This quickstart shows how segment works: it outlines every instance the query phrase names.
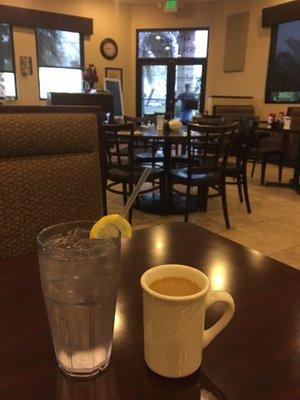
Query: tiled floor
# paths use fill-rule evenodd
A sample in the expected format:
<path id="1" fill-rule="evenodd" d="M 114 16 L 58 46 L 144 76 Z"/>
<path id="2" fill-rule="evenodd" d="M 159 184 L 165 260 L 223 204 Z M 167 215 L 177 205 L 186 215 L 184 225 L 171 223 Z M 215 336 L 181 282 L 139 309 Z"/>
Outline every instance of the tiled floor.
<path id="1" fill-rule="evenodd" d="M 260 166 L 257 166 L 255 178 L 249 178 L 249 188 L 252 214 L 247 214 L 245 204 L 240 204 L 236 186 L 227 186 L 228 202 L 232 229 L 227 230 L 224 221 L 220 198 L 209 198 L 207 213 L 194 212 L 190 214 L 189 221 L 197 224 L 222 236 L 263 253 L 295 268 L 300 269 L 300 196 L 292 190 L 287 188 L 261 187 L 259 181 Z M 133 225 L 136 230 L 156 225 L 184 220 L 183 215 L 164 216 L 134 211 Z M 108 192 L 108 202 L 109 212 L 120 212 L 122 200 L 120 196 Z M 277 166 L 268 165 L 267 174 L 267 180 L 277 181 Z M 284 168 L 283 181 L 287 182 L 292 174 L 292 169 Z"/>

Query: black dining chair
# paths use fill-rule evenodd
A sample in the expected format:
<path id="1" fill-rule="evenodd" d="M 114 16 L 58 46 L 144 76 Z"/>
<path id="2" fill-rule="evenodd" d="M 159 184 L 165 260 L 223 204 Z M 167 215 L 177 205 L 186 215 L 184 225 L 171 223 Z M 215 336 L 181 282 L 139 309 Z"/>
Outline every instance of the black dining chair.
<path id="1" fill-rule="evenodd" d="M 188 156 L 187 167 L 175 169 L 170 169 L 168 176 L 169 193 L 172 195 L 172 187 L 176 184 L 182 184 L 186 186 L 186 199 L 185 222 L 188 222 L 188 218 L 190 209 L 191 191 L 191 187 L 198 187 L 198 193 L 207 193 L 210 186 L 218 192 L 212 196 L 221 196 L 224 216 L 227 228 L 230 228 L 230 223 L 228 213 L 226 194 L 226 186 L 225 181 L 227 160 L 229 152 L 232 136 L 237 128 L 238 123 L 221 126 L 203 126 L 195 124 L 187 124 L 187 137 L 185 143 Z"/>
<path id="2" fill-rule="evenodd" d="M 196 116 L 192 118 L 192 122 L 193 124 L 206 125 L 214 126 L 219 125 L 224 125 L 226 121 L 226 117 L 222 116 L 218 116 L 207 115 L 200 117 L 196 117 Z"/>
<path id="3" fill-rule="evenodd" d="M 162 164 L 164 158 L 163 151 L 163 143 L 160 138 L 155 139 L 136 139 L 135 146 L 135 156 L 137 163 L 142 164 L 150 164 L 154 167 Z M 148 124 L 152 125 L 152 129 L 155 130 L 156 122 L 156 114 L 150 114 L 152 115 L 142 117 L 138 117 L 124 116 L 125 123 L 133 123 L 136 130 L 141 129 L 147 129 Z"/>
<path id="4" fill-rule="evenodd" d="M 260 184 L 263 186 L 265 183 L 266 170 L 268 162 L 276 162 L 278 165 L 278 179 L 280 183 L 282 180 L 282 175 L 285 157 L 284 140 L 284 136 L 279 130 L 277 133 L 277 138 L 272 137 L 268 132 L 262 132 L 257 129 L 255 135 L 252 146 L 249 156 L 249 161 L 253 162 L 251 176 L 252 178 L 254 175 L 256 164 L 261 164 L 261 171 Z"/>
<path id="5" fill-rule="evenodd" d="M 204 116 L 202 117 L 193 117 L 192 122 L 194 124 L 202 125 L 207 126 L 217 126 L 224 125 L 226 120 L 226 118 L 222 116 Z M 186 166 L 188 157 L 186 149 L 183 142 L 182 142 L 181 147 L 181 154 L 176 153 L 176 155 L 172 156 L 172 165 L 176 167 L 177 166 Z"/>
<path id="6" fill-rule="evenodd" d="M 249 155 L 254 138 L 256 129 L 259 121 L 245 117 L 240 117 L 240 122 L 237 135 L 237 151 L 236 158 L 235 162 L 228 162 L 226 168 L 226 176 L 234 179 L 230 181 L 226 180 L 226 185 L 237 185 L 238 189 L 239 197 L 241 203 L 243 202 L 245 196 L 245 201 L 248 213 L 251 214 L 251 208 L 248 189 L 247 172 L 247 166 Z"/>
<path id="7" fill-rule="evenodd" d="M 132 192 L 135 185 L 144 171 L 145 167 L 141 166 L 136 163 L 134 148 L 136 139 L 134 135 L 134 124 L 127 124 L 117 125 L 101 124 L 99 131 L 99 148 L 101 166 L 102 182 L 102 194 L 106 200 L 106 191 L 119 194 L 123 196 L 123 203 L 126 203 L 128 197 Z M 150 168 L 150 173 L 146 181 L 153 183 L 152 187 L 139 193 L 142 194 L 160 189 L 161 203 L 161 209 L 163 213 L 165 193 L 165 185 L 164 172 L 163 168 Z M 129 213 L 129 221 L 131 224 L 132 218 L 132 207 Z M 121 184 L 122 191 L 116 187 Z"/>

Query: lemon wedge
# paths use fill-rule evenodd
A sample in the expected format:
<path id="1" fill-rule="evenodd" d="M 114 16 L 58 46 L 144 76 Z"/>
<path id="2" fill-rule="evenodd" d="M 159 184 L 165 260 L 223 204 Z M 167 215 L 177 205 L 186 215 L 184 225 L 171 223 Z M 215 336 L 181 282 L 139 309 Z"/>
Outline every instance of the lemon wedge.
<path id="1" fill-rule="evenodd" d="M 118 236 L 120 232 L 122 238 L 130 238 L 132 235 L 132 228 L 128 221 L 124 218 L 117 214 L 111 214 L 103 217 L 93 225 L 91 229 L 89 239 L 106 239 L 119 237 Z"/>

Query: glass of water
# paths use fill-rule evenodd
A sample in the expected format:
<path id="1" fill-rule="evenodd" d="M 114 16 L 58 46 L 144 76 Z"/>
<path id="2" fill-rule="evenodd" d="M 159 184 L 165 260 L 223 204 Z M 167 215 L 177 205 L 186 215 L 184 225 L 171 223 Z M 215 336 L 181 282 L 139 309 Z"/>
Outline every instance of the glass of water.
<path id="1" fill-rule="evenodd" d="M 116 302 L 120 271 L 120 236 L 104 240 L 89 240 L 89 233 L 94 222 L 79 221 L 57 225 L 44 229 L 38 236 L 37 240 L 40 272 L 42 286 L 56 357 L 59 365 L 68 375 L 84 377 L 92 376 L 105 369 L 109 363 L 111 352 Z"/>

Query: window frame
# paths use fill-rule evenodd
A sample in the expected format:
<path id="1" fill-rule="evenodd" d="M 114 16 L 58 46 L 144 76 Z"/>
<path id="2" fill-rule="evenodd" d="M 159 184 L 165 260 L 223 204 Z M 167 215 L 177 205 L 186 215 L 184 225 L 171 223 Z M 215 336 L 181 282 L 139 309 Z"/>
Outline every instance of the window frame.
<path id="1" fill-rule="evenodd" d="M 278 28 L 280 24 L 278 24 L 271 27 L 271 38 L 269 50 L 269 58 L 268 63 L 267 76 L 265 90 L 265 103 L 268 104 L 300 104 L 300 101 L 276 101 L 272 100 L 271 95 L 272 91 L 270 86 L 271 78 L 272 63 L 274 62 L 276 55 L 276 46 L 278 34 Z"/>
<path id="2" fill-rule="evenodd" d="M 42 100 L 47 100 L 47 96 L 46 98 L 41 97 L 40 84 L 40 78 L 39 69 L 42 68 L 49 68 L 64 69 L 81 70 L 83 73 L 85 64 L 84 61 L 84 34 L 80 32 L 74 31 L 68 31 L 64 29 L 49 29 L 40 27 L 36 27 L 35 30 L 36 53 L 37 61 L 37 75 L 38 85 L 39 99 Z M 39 56 L 38 37 L 37 30 L 40 29 L 44 29 L 56 31 L 61 31 L 78 33 L 79 35 L 80 49 L 80 68 L 68 67 L 64 67 L 44 66 L 39 64 Z"/>
<path id="3" fill-rule="evenodd" d="M 202 65 L 203 69 L 203 86 L 199 100 L 200 100 L 200 111 L 203 112 L 205 107 L 208 63 L 210 42 L 210 29 L 207 25 L 202 27 L 166 28 L 148 28 L 136 29 L 136 100 L 135 104 L 136 110 L 136 115 L 141 116 L 141 112 L 142 108 L 141 104 L 140 93 L 142 85 L 141 78 L 142 65 L 153 65 L 157 64 L 162 65 L 166 64 L 171 68 L 176 68 L 176 65 Z M 192 57 L 188 58 L 182 57 L 146 58 L 139 58 L 139 33 L 153 31 L 153 32 L 160 31 L 190 31 L 192 30 L 196 31 L 200 30 L 204 30 L 208 32 L 207 41 L 207 52 L 206 57 Z M 167 103 L 171 96 L 172 98 L 174 88 L 171 88 L 171 84 L 167 84 Z M 167 106 L 165 111 L 169 111 Z"/>
<path id="4" fill-rule="evenodd" d="M 2 22 L 0 21 L 1 24 L 5 24 L 9 26 L 9 30 L 11 39 L 12 51 L 12 61 L 13 71 L 11 72 L 4 71 L 0 71 L 0 73 L 13 73 L 14 77 L 15 89 L 15 96 L 11 96 L 16 100 L 20 97 L 18 97 L 18 92 L 16 74 L 16 70 L 15 57 L 14 38 L 13 26 L 11 24 L 4 22 Z"/>

